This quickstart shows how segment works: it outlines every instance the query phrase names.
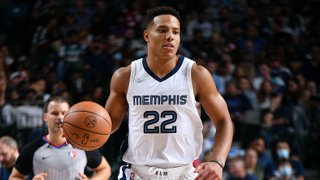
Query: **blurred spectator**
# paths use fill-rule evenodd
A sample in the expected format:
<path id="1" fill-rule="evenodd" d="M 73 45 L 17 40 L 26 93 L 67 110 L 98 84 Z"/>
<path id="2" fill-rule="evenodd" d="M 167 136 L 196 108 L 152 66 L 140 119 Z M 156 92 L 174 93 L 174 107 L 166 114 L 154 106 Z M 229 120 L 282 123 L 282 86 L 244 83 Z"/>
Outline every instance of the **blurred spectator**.
<path id="1" fill-rule="evenodd" d="M 258 91 L 261 87 L 262 83 L 267 80 L 271 80 L 272 78 L 270 72 L 270 67 L 265 63 L 260 63 L 258 66 L 258 72 L 254 78 L 253 81 L 253 85 L 256 91 Z"/>
<path id="2" fill-rule="evenodd" d="M 249 146 L 249 148 L 251 148 L 255 150 L 258 154 L 258 166 L 262 168 L 265 176 L 264 177 L 268 179 L 274 179 L 275 177 L 275 163 L 274 161 L 271 153 L 270 150 L 265 149 L 265 142 L 263 138 L 259 136 L 257 136 L 251 140 Z"/>
<path id="3" fill-rule="evenodd" d="M 81 44 L 81 39 L 80 35 L 78 31 L 69 31 L 67 38 L 64 43 L 59 49 L 59 61 L 57 65 L 57 76 L 59 80 L 64 80 L 62 81 L 70 82 L 72 74 L 80 71 L 83 61 L 83 56 L 85 48 L 86 48 L 85 45 Z"/>
<path id="4" fill-rule="evenodd" d="M 272 149 L 274 142 L 275 136 L 273 132 L 274 118 L 274 113 L 271 111 L 269 110 L 264 112 L 260 115 L 262 116 L 260 125 L 261 129 L 260 132 L 263 137 L 265 141 L 265 145 L 266 149 Z"/>
<path id="5" fill-rule="evenodd" d="M 229 111 L 233 122 L 234 122 L 235 130 L 234 139 L 235 141 L 239 141 L 242 139 L 243 127 L 246 122 L 244 116 L 246 112 L 250 109 L 252 109 L 252 105 L 251 105 L 249 100 L 245 95 L 244 93 L 239 91 L 236 86 L 235 82 L 231 81 L 226 84 L 226 91 L 224 95 L 223 96 L 228 106 Z"/>
<path id="6" fill-rule="evenodd" d="M 43 100 L 38 98 L 35 91 L 31 89 L 26 92 L 26 97 L 21 98 L 21 104 L 15 107 L 17 108 L 12 109 L 12 113 L 14 114 L 15 124 L 17 131 L 17 132 L 16 136 L 20 143 L 24 144 L 33 140 L 33 139 L 41 134 L 43 127 L 43 122 L 42 118 L 43 112 L 41 106 L 43 102 Z"/>
<path id="7" fill-rule="evenodd" d="M 218 15 L 219 15 L 217 19 L 219 23 L 218 22 L 218 27 L 217 27 L 219 31 L 220 31 L 222 36 L 229 36 L 232 28 L 231 29 L 232 14 L 230 8 L 226 6 L 222 6 L 219 8 L 219 12 Z"/>
<path id="8" fill-rule="evenodd" d="M 265 149 L 270 150 L 278 139 L 286 136 L 294 153 L 298 154 L 305 167 L 312 169 L 319 167 L 320 158 L 317 154 L 320 150 L 320 102 L 319 98 L 320 66 L 319 30 L 320 26 L 318 15 L 319 1 L 214 1 L 194 2 L 185 0 L 165 2 L 154 0 L 142 2 L 138 1 L 112 1 L 98 0 L 94 1 L 82 0 L 69 1 L 37 0 L 31 1 L 11 0 L 1 0 L 0 5 L 0 41 L 0 135 L 11 135 L 17 140 L 20 147 L 35 132 L 18 130 L 16 125 L 24 122 L 16 113 L 17 108 L 24 106 L 27 95 L 32 91 L 38 104 L 51 96 L 60 95 L 74 102 L 86 99 L 90 99 L 103 105 L 110 88 L 100 85 L 110 81 L 111 75 L 115 70 L 146 54 L 145 42 L 139 37 L 146 9 L 158 5 L 172 5 L 180 10 L 182 22 L 187 28 L 181 30 L 181 40 L 186 42 L 179 49 L 179 54 L 198 57 L 197 63 L 205 65 L 212 74 L 219 92 L 225 96 L 227 82 L 232 81 L 236 83 L 237 90 L 247 97 L 253 109 L 246 110 L 243 117 L 245 130 L 241 133 L 242 139 L 235 143 L 245 147 L 251 136 L 261 133 L 265 141 Z M 117 159 L 117 149 L 107 148 L 104 153 Z M 120 142 L 118 135 L 114 135 L 114 140 L 110 139 L 106 147 L 112 147 Z M 115 163 L 121 163 L 116 159 Z M 256 104 L 254 99 L 256 93 Z M 306 170 L 306 180 L 308 175 Z"/>
<path id="9" fill-rule="evenodd" d="M 128 24 L 128 28 L 136 27 L 140 24 L 142 23 L 143 19 L 143 5 L 144 5 L 142 1 L 133 1 L 127 4 L 127 8 L 124 10 L 126 17 L 126 24 Z"/>
<path id="10" fill-rule="evenodd" d="M 290 79 L 288 82 L 288 89 L 284 97 L 284 105 L 282 106 L 285 106 L 287 110 L 286 116 L 289 120 L 289 126 L 293 128 L 296 134 L 297 146 L 301 155 L 301 158 L 305 159 L 306 158 L 308 145 L 309 131 L 311 126 L 310 117 L 307 109 L 309 108 L 310 95 L 310 91 L 306 90 L 303 91 L 304 87 L 299 86 L 298 82 L 294 79 Z"/>
<path id="11" fill-rule="evenodd" d="M 257 59 L 261 53 L 264 49 L 266 45 L 266 41 L 260 36 L 260 33 L 258 29 L 257 30 L 257 26 L 252 23 L 248 23 L 245 28 L 245 36 L 241 45 L 239 42 L 237 45 L 243 52 L 242 52 L 246 60 L 250 60 L 254 62 L 258 60 Z"/>
<path id="12" fill-rule="evenodd" d="M 300 179 L 304 179 L 303 177 L 299 178 L 296 178 L 293 173 L 293 168 L 291 163 L 287 160 L 282 160 L 278 163 L 277 170 L 277 174 L 276 172 L 277 179 L 281 180 L 285 180 Z"/>
<path id="13" fill-rule="evenodd" d="M 69 32 L 75 31 L 79 31 L 80 28 L 78 24 L 77 25 L 77 21 L 73 14 L 68 13 L 63 17 L 62 22 L 59 27 L 60 27 L 59 30 L 61 34 L 61 38 L 63 39 L 67 39 L 69 34 Z"/>
<path id="14" fill-rule="evenodd" d="M 119 38 L 114 34 L 110 34 L 107 36 L 106 43 L 106 49 L 107 53 L 111 55 L 112 57 L 112 64 L 113 64 L 112 68 L 112 72 L 113 72 L 117 69 L 121 67 L 121 61 L 122 59 L 120 51 L 122 47 L 121 43 L 121 39 Z"/>
<path id="15" fill-rule="evenodd" d="M 310 91 L 311 95 L 312 96 L 313 96 L 317 95 L 318 91 L 318 89 L 317 85 L 315 81 L 309 80 L 311 81 L 307 81 L 306 88 Z"/>
<path id="16" fill-rule="evenodd" d="M 256 176 L 257 180 L 264 180 L 264 172 L 262 168 L 258 166 L 258 156 L 257 151 L 251 148 L 248 148 L 245 152 L 244 159 L 246 171 L 249 174 Z"/>
<path id="17" fill-rule="evenodd" d="M 275 158 L 277 162 L 277 176 L 281 179 L 292 179 L 303 180 L 304 178 L 304 169 L 302 164 L 297 155 L 293 154 L 290 147 L 289 142 L 283 139 L 281 139 L 275 143 Z"/>
<path id="18" fill-rule="evenodd" d="M 253 174 L 248 174 L 245 168 L 245 164 L 244 160 L 240 157 L 235 157 L 228 160 L 228 172 L 226 180 L 239 180 L 237 179 L 246 180 L 257 180 L 256 176 Z"/>
<path id="19" fill-rule="evenodd" d="M 5 71 L 12 70 L 13 66 L 14 66 L 15 60 L 10 51 L 7 45 L 3 45 L 1 46 L 0 44 L 0 62 L 3 69 L 1 70 L 7 70 Z"/>
<path id="20" fill-rule="evenodd" d="M 99 35 L 104 34 L 108 32 L 107 29 L 112 20 L 112 14 L 107 11 L 107 4 L 105 1 L 101 0 L 97 0 L 94 6 L 94 10 L 91 21 L 90 32 L 91 33 L 94 35 Z"/>
<path id="21" fill-rule="evenodd" d="M 200 162 L 204 160 L 210 156 L 211 155 L 207 153 L 210 152 L 211 152 L 214 142 L 214 138 L 216 130 L 211 121 L 207 120 L 203 121 L 203 147 L 202 152 L 198 160 L 200 161 Z"/>
<path id="22" fill-rule="evenodd" d="M 7 86 L 7 82 L 6 71 L 4 71 L 3 62 L 3 58 L 2 60 L 0 56 L 0 136 L 9 135 L 11 135 L 13 128 L 14 124 L 14 120 L 11 111 L 12 106 L 8 103 L 7 98 L 8 95 L 6 93 Z M 0 55 L 1 57 L 1 52 Z"/>
<path id="23" fill-rule="evenodd" d="M 270 73 L 273 78 L 273 81 L 277 79 L 281 83 L 279 84 L 284 85 L 286 81 L 292 77 L 292 73 L 291 73 L 290 69 L 283 65 L 284 63 L 282 57 L 273 57 L 272 59 L 271 57 L 270 68 Z M 283 48 L 282 46 L 281 48 Z"/>
<path id="24" fill-rule="evenodd" d="M 8 136 L 3 136 L 1 137 L 0 138 L 0 179 L 3 180 L 8 180 L 15 163 L 19 155 L 18 145 L 16 141 L 12 137 Z"/>
<path id="25" fill-rule="evenodd" d="M 214 31 L 211 36 L 207 43 L 206 50 L 209 58 L 215 59 L 219 59 L 222 54 L 225 50 L 227 42 L 226 41 L 221 35 L 221 33 L 217 31 Z"/>
<path id="26" fill-rule="evenodd" d="M 32 41 L 31 52 L 32 54 L 31 61 L 33 64 L 32 68 L 36 71 L 38 71 L 38 68 L 51 63 L 50 55 L 54 52 L 54 43 L 60 40 L 59 22 L 58 11 L 56 5 L 52 4 L 44 5 L 44 7 L 35 7 L 34 12 L 34 28 L 31 43 Z M 46 9 L 46 13 L 42 12 L 36 12 L 38 11 L 42 11 L 42 8 Z"/>
<path id="27" fill-rule="evenodd" d="M 188 40 L 189 39 L 195 39 L 194 36 L 195 36 L 195 32 L 198 30 L 202 37 L 203 38 L 209 38 L 211 35 L 213 31 L 213 27 L 211 23 L 206 19 L 207 17 L 205 11 L 201 10 L 197 10 L 194 16 L 191 21 L 187 24 L 187 30 L 186 28 Z"/>
<path id="28" fill-rule="evenodd" d="M 300 88 L 297 81 L 294 79 L 289 79 L 287 82 L 287 91 L 284 96 L 283 99 L 283 103 L 287 106 L 292 107 L 298 105 L 299 101 L 299 98 L 301 94 L 301 88 L 303 87 Z"/>
<path id="29" fill-rule="evenodd" d="M 6 100 L 6 95 L 7 79 L 6 74 L 3 67 L 3 62 L 0 56 L 0 105 L 1 107 L 5 104 Z M 0 55 L 1 57 L 1 52 Z"/>
<path id="30" fill-rule="evenodd" d="M 272 82 L 269 80 L 264 80 L 261 84 L 259 91 L 257 92 L 258 106 L 261 111 L 269 110 L 274 111 L 278 108 L 280 107 L 282 99 L 282 95 L 277 92 L 274 92 Z"/>
<path id="31" fill-rule="evenodd" d="M 232 74 L 231 76 L 230 70 L 232 65 L 225 63 L 215 63 L 216 65 L 213 64 L 209 62 L 208 67 L 213 76 L 215 82 L 218 90 L 223 96 L 226 92 L 226 86 L 227 82 L 231 80 L 232 78 Z M 214 68 L 216 69 L 216 71 L 215 73 Z M 215 67 L 213 66 L 217 66 Z"/>
<path id="32" fill-rule="evenodd" d="M 123 38 L 121 38 L 121 42 L 122 46 L 127 47 L 132 50 L 133 58 L 137 59 L 138 58 L 145 56 L 147 54 L 147 50 L 145 45 L 145 41 L 140 38 L 138 39 L 136 38 L 137 34 L 136 30 L 133 28 L 128 28 L 125 32 Z M 183 47 L 179 47 L 179 50 L 182 51 L 183 51 Z"/>
<path id="33" fill-rule="evenodd" d="M 247 97 L 253 109 L 256 109 L 258 106 L 257 98 L 257 94 L 252 85 L 250 81 L 247 77 L 241 77 L 238 82 L 238 86 L 240 91 Z"/>
<path id="34" fill-rule="evenodd" d="M 311 47 L 310 48 L 310 53 L 307 55 L 308 57 L 302 68 L 302 72 L 307 79 L 310 80 L 317 82 L 318 85 L 320 82 L 319 78 L 318 78 L 320 75 L 320 47 L 318 46 L 313 46 Z"/>
<path id="35" fill-rule="evenodd" d="M 84 37 L 88 32 L 91 22 L 91 18 L 92 14 L 91 10 L 90 10 L 84 0 L 75 0 L 70 8 L 69 7 L 66 11 L 75 17 L 77 25 L 80 28 L 78 29 L 80 37 Z"/>
<path id="36" fill-rule="evenodd" d="M 96 87 L 95 87 L 91 96 L 92 99 L 91 100 L 101 105 L 102 106 L 106 105 L 105 104 L 106 98 L 107 100 L 106 94 L 103 88 L 104 87 L 98 86 Z"/>
<path id="37" fill-rule="evenodd" d="M 311 152 L 311 156 L 309 158 L 310 161 L 309 161 L 313 166 L 311 167 L 317 167 L 320 172 L 320 157 L 318 154 L 318 153 L 320 150 L 320 142 L 319 144 L 320 138 L 320 95 L 315 95 L 311 97 L 310 102 L 310 107 L 311 125 L 310 131 L 311 137 L 310 143 L 312 148 L 314 151 Z"/>
<path id="38" fill-rule="evenodd" d="M 219 66 L 217 62 L 213 61 L 208 61 L 206 64 L 206 68 L 208 69 L 212 76 L 214 80 L 216 87 L 219 93 L 224 94 L 225 92 L 225 83 L 226 83 L 224 78 L 221 75 L 217 74 L 218 68 Z"/>
<path id="39" fill-rule="evenodd" d="M 206 42 L 206 38 L 203 37 L 203 32 L 199 29 L 195 29 L 192 34 L 192 39 L 189 41 L 185 43 L 184 47 L 188 49 L 192 55 L 199 57 L 206 57 L 208 56 L 206 51 L 205 50 Z"/>

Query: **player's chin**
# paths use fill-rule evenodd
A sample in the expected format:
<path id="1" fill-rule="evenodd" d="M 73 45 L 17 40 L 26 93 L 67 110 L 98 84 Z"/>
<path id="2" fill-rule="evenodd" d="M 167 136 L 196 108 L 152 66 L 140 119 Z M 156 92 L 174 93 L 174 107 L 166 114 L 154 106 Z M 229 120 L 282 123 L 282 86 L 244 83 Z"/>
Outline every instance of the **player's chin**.
<path id="1" fill-rule="evenodd" d="M 162 57 L 166 59 L 171 59 L 175 57 L 176 56 L 176 52 L 164 52 L 163 54 L 162 52 Z"/>

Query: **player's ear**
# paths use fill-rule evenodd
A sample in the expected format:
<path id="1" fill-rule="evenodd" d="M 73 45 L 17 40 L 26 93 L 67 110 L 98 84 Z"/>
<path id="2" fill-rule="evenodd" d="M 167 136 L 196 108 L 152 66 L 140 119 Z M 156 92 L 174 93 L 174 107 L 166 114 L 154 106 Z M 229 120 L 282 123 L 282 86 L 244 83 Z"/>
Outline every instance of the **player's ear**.
<path id="1" fill-rule="evenodd" d="M 144 39 L 148 44 L 149 40 L 149 34 L 148 30 L 144 30 Z"/>

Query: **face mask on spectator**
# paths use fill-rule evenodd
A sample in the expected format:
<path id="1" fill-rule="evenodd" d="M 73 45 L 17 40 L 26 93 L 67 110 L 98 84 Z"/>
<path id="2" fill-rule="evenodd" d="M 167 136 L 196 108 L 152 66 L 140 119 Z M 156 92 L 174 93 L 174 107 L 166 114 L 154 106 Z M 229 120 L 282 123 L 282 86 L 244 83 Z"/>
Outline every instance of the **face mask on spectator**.
<path id="1" fill-rule="evenodd" d="M 278 151 L 277 149 L 277 154 L 279 158 L 284 159 L 288 159 L 289 157 L 289 150 L 287 149 L 279 149 Z"/>
<path id="2" fill-rule="evenodd" d="M 290 177 L 292 174 L 292 170 L 291 166 L 286 165 L 281 167 L 280 167 L 279 171 L 281 176 L 283 176 Z"/>

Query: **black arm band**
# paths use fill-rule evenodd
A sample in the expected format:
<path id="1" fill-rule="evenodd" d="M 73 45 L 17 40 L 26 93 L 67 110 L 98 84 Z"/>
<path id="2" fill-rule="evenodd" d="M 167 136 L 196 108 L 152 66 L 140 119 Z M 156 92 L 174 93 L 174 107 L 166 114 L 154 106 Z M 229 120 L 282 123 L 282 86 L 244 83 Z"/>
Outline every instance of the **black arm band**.
<path id="1" fill-rule="evenodd" d="M 220 161 L 218 160 L 212 160 L 209 162 L 214 162 L 217 163 L 223 170 L 224 167 Z"/>

